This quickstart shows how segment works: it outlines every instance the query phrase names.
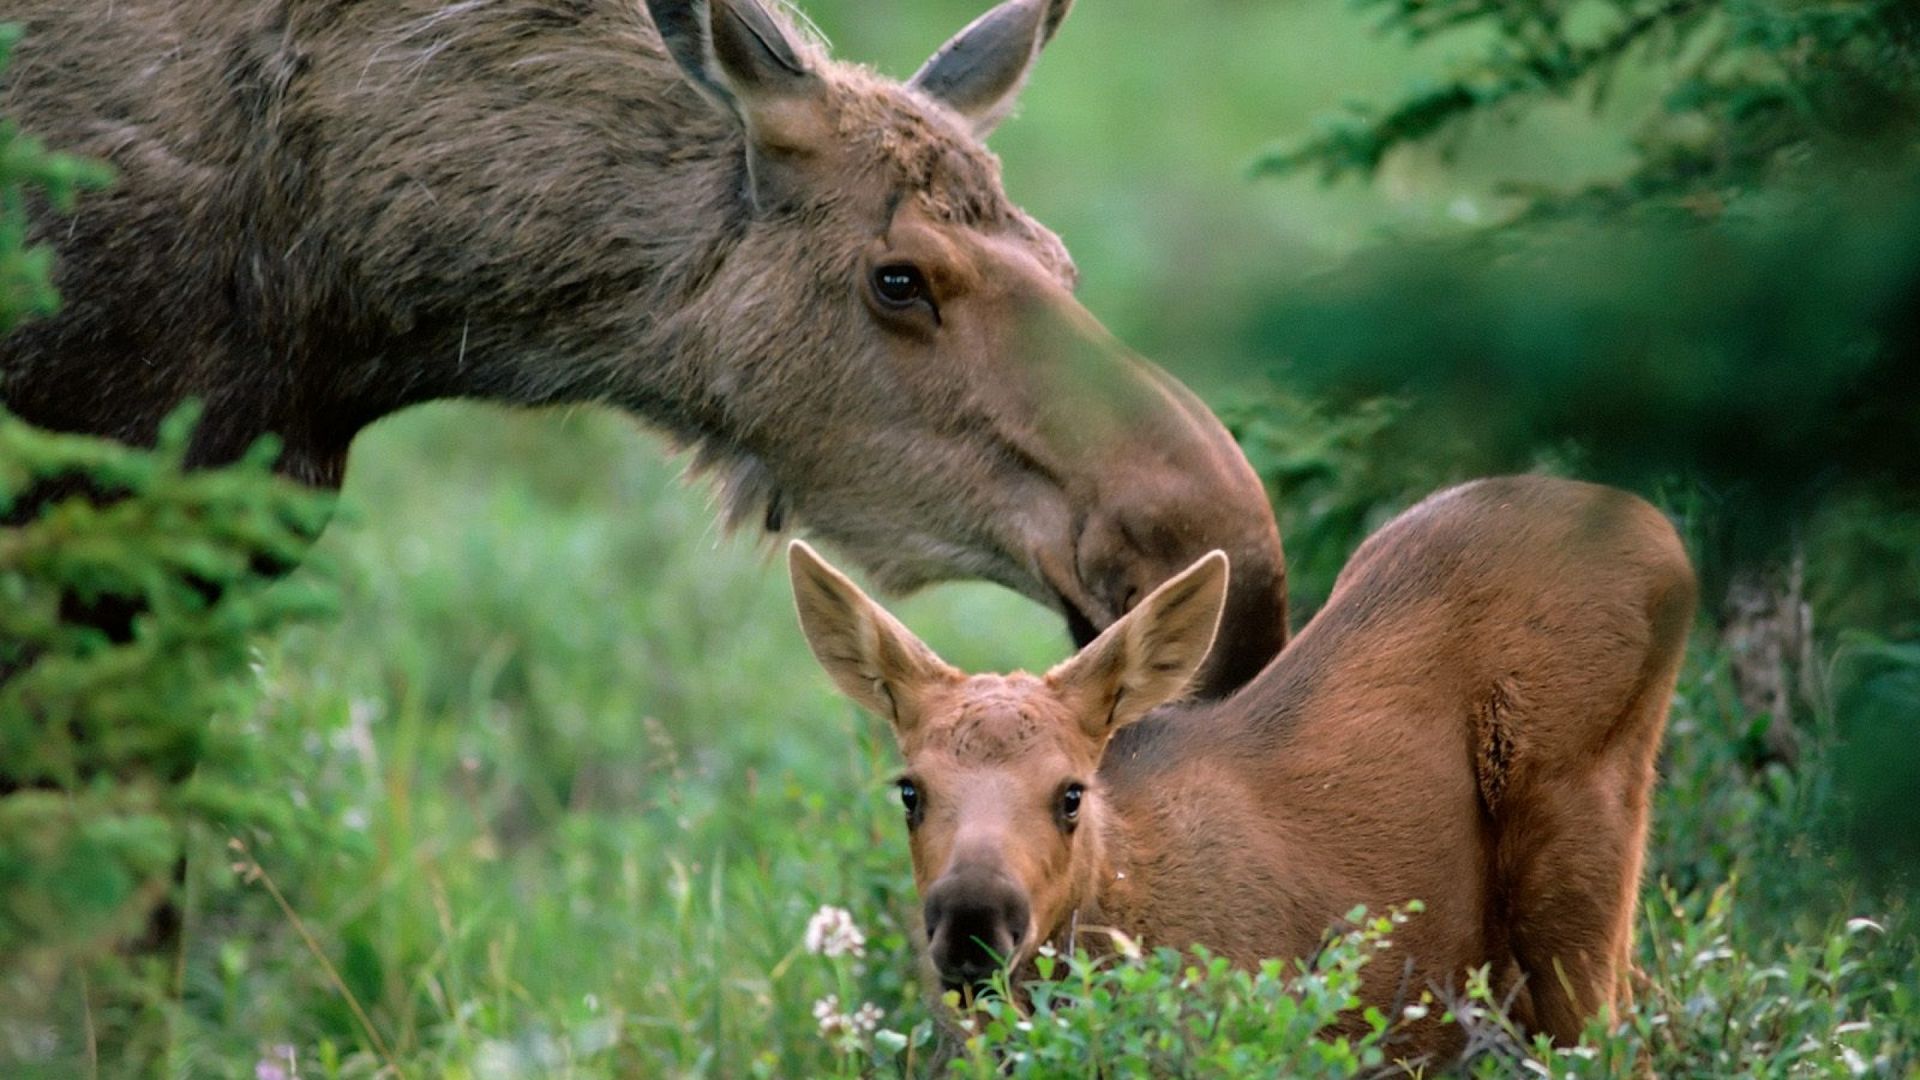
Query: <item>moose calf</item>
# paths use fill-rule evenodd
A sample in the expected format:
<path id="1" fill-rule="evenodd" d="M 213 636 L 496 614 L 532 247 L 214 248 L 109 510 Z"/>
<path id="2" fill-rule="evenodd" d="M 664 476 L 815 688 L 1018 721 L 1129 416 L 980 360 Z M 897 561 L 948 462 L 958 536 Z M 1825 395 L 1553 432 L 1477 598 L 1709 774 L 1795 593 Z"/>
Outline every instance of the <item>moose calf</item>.
<path id="1" fill-rule="evenodd" d="M 1487 964 L 1527 1027 L 1572 1042 L 1586 1019 L 1628 999 L 1629 947 L 1655 758 L 1696 597 L 1693 572 L 1671 525 L 1645 501 L 1613 489 L 1538 476 L 1476 481 L 1431 497 L 1378 531 L 1352 558 L 1327 605 L 1288 648 L 1238 694 L 1221 702 L 1171 707 L 1211 648 L 1228 582 L 1228 559 L 1216 551 L 1159 588 L 1078 654 L 1044 675 L 966 675 L 952 668 L 802 543 L 790 551 L 798 613 L 812 650 L 843 693 L 892 724 L 907 765 L 899 781 L 932 966 L 948 988 L 980 982 L 1006 957 L 1020 973 L 1042 943 L 1062 943 L 1072 925 L 1113 927 L 1152 945 L 1203 944 L 1242 965 L 1311 953 L 1329 926 L 1357 904 L 1378 911 L 1419 898 L 1427 908 L 1394 936 L 1400 962 L 1369 965 L 1363 994 L 1383 1007 L 1404 990 L 1457 991 L 1463 971 Z M 1429 1018 L 1407 1029 L 1408 1055 L 1457 1053 L 1461 1034 Z"/>

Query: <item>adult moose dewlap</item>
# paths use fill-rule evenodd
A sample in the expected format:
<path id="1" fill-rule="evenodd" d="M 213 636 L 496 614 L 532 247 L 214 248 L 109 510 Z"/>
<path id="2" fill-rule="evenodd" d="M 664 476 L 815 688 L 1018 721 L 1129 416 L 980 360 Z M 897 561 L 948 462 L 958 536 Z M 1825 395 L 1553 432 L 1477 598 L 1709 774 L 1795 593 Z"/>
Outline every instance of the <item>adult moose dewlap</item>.
<path id="1" fill-rule="evenodd" d="M 159 419 L 188 396 L 206 403 L 192 459 L 227 461 L 267 431 L 285 439 L 284 471 L 316 484 L 337 485 L 353 436 L 376 418 L 432 398 L 611 403 L 689 444 L 726 491 L 729 521 L 799 528 L 828 542 L 897 590 L 951 577 L 995 580 L 1058 610 L 1084 641 L 1193 559 L 1218 547 L 1233 556 L 1232 628 L 1200 680 L 1209 694 L 1239 686 L 1277 652 L 1285 636 L 1283 556 L 1266 496 L 1228 432 L 1186 388 L 1115 341 L 1074 298 L 1075 271 L 1059 240 L 1006 198 L 996 160 L 983 145 L 1068 11 L 1068 0 L 1009 0 L 966 27 L 904 84 L 831 59 L 777 9 L 751 0 L 408 0 L 352 5 L 326 0 L 0 0 L 0 19 L 24 27 L 0 106 L 53 146 L 109 161 L 119 180 L 66 218 L 36 209 L 33 238 L 54 248 L 65 310 L 0 342 L 0 404 L 41 426 L 150 442 Z"/>

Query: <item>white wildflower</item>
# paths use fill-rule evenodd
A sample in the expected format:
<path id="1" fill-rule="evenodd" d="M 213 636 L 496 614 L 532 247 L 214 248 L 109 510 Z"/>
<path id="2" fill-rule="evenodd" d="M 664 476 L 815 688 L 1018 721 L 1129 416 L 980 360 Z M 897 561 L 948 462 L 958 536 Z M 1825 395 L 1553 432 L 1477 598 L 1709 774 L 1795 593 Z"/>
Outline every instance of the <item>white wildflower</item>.
<path id="1" fill-rule="evenodd" d="M 839 1012 L 839 1001 L 837 995 L 830 994 L 816 1001 L 811 1009 L 819 1027 L 822 1037 L 831 1037 L 846 1032 L 850 1027 L 850 1018 Z"/>
<path id="2" fill-rule="evenodd" d="M 1871 1022 L 1863 1020 L 1842 1023 L 1833 1029 L 1833 1034 L 1837 1036 L 1873 1030 Z"/>
<path id="3" fill-rule="evenodd" d="M 815 1002 L 812 1008 L 821 1036 L 828 1039 L 850 1036 L 862 1036 L 874 1033 L 885 1016 L 884 1011 L 871 1002 L 864 1003 L 851 1013 L 842 1013 L 837 995 L 830 994 Z"/>
<path id="4" fill-rule="evenodd" d="M 805 935 L 805 947 L 811 953 L 832 957 L 847 955 L 858 957 L 864 956 L 865 937 L 846 909 L 824 904 L 809 920 Z"/>
<path id="5" fill-rule="evenodd" d="M 272 1047 L 256 1062 L 255 1071 L 256 1080 L 294 1080 L 298 1077 L 297 1054 L 295 1047 L 285 1044 L 280 1044 Z"/>
<path id="6" fill-rule="evenodd" d="M 1733 958 L 1735 954 L 1731 948 L 1724 946 L 1719 946 L 1702 951 L 1692 958 L 1692 967 L 1697 970 L 1718 962 Z"/>
<path id="7" fill-rule="evenodd" d="M 1403 1019 L 1407 1021 L 1416 1021 L 1424 1018 L 1429 1015 L 1429 1007 L 1423 1004 L 1407 1005 L 1403 1010 Z"/>

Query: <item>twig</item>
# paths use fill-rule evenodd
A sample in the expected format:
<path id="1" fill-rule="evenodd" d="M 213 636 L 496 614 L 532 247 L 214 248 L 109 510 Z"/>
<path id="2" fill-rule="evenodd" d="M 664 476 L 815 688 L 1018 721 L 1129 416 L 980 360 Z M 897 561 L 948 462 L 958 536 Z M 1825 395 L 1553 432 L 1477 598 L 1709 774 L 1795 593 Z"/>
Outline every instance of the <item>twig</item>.
<path id="1" fill-rule="evenodd" d="M 233 867 L 246 881 L 255 881 L 262 885 L 282 911 L 336 990 L 343 998 L 376 1051 L 394 1076 L 404 1076 L 387 1044 L 356 997 L 347 986 L 317 941 L 264 868 L 252 855 L 243 841 L 233 836 L 228 846 L 243 859 Z"/>
<path id="2" fill-rule="evenodd" d="M 83 1011 L 85 1043 L 90 1076 L 98 1080 L 100 1073 L 97 1034 L 94 1020 L 90 979 L 83 966 L 79 972 L 83 1001 Z"/>

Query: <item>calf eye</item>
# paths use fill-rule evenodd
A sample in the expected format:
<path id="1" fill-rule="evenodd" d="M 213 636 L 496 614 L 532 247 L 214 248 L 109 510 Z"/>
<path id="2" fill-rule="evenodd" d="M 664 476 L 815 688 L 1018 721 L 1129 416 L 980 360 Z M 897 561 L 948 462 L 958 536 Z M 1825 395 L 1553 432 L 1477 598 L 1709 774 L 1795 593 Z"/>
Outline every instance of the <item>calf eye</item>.
<path id="1" fill-rule="evenodd" d="M 891 307 L 904 309 L 930 299 L 927 283 L 919 269 L 909 264 L 897 263 L 879 267 L 873 272 L 872 281 L 875 294 L 882 302 Z"/>
<path id="2" fill-rule="evenodd" d="M 1077 821 L 1085 792 L 1084 786 L 1077 782 L 1068 784 L 1061 793 L 1059 812 L 1063 827 L 1071 829 Z"/>
<path id="3" fill-rule="evenodd" d="M 917 817 L 920 800 L 919 793 L 914 783 L 910 780 L 902 779 L 897 784 L 900 799 L 910 821 Z"/>

